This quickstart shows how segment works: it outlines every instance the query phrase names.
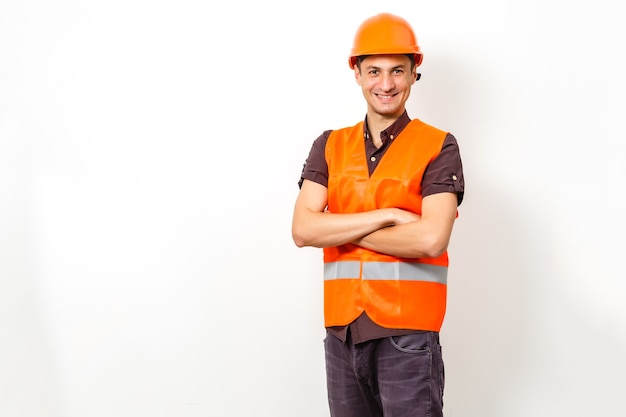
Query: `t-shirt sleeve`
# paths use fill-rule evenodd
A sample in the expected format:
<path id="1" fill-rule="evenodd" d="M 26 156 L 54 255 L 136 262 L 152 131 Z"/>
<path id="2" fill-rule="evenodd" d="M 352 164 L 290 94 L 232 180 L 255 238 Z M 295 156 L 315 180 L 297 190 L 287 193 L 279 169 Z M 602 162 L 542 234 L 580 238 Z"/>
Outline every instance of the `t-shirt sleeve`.
<path id="1" fill-rule="evenodd" d="M 458 144 L 457 140 L 452 134 L 448 133 L 444 141 L 440 154 L 426 168 L 422 182 L 422 196 L 425 197 L 429 195 L 446 192 L 452 192 L 457 194 L 458 204 L 461 205 L 464 195 L 464 179 L 462 163 Z"/>
<path id="2" fill-rule="evenodd" d="M 298 186 L 301 187 L 303 182 L 305 179 L 310 180 L 326 187 L 328 187 L 328 167 L 325 155 L 325 149 L 331 130 L 327 130 L 320 135 L 313 143 L 308 156 L 304 164 Z"/>

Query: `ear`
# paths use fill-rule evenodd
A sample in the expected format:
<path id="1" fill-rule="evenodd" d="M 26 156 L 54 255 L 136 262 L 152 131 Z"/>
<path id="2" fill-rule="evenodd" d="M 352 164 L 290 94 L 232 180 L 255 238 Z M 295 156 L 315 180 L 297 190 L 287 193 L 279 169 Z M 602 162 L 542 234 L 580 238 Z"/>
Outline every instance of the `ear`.
<path id="1" fill-rule="evenodd" d="M 354 68 L 354 73 L 355 79 L 358 85 L 361 86 L 362 86 L 361 74 L 359 69 L 358 65 L 355 65 Z"/>

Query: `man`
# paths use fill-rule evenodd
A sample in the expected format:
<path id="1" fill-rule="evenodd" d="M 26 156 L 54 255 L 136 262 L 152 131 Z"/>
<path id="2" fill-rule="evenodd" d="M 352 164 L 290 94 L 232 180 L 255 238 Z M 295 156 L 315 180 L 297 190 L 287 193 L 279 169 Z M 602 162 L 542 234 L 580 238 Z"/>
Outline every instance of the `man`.
<path id="1" fill-rule="evenodd" d="M 347 128 L 325 132 L 315 140 L 303 169 L 293 215 L 292 232 L 295 245 L 324 248 L 324 312 L 327 335 L 324 340 L 329 404 L 332 417 L 435 417 L 443 415 L 444 370 L 439 335 L 446 308 L 447 248 L 464 190 L 464 181 L 458 145 L 454 136 L 408 116 L 405 106 L 413 84 L 421 77 L 416 71 L 423 57 L 411 26 L 401 17 L 384 13 L 366 19 L 357 30 L 349 62 L 367 103 L 365 120 Z"/>

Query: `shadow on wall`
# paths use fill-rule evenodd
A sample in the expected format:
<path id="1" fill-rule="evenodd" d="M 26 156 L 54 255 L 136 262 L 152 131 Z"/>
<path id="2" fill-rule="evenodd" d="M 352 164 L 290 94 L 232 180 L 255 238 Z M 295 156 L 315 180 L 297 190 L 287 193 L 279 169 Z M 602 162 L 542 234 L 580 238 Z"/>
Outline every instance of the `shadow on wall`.
<path id="1" fill-rule="evenodd" d="M 540 213 L 529 201 L 531 197 L 505 189 L 487 188 L 487 182 L 473 177 L 471 192 L 461 207 L 450 248 L 449 303 L 447 316 L 442 331 L 446 378 L 445 410 L 448 416 L 479 417 L 515 417 L 561 415 L 576 416 L 599 415 L 615 415 L 615 410 L 622 408 L 620 401 L 626 367 L 623 353 L 626 349 L 624 326 L 612 313 L 572 296 L 580 280 L 603 280 L 607 277 L 584 277 L 570 265 L 559 264 L 556 259 L 565 258 L 561 252 L 569 236 L 559 235 L 556 230 L 557 213 L 548 209 Z M 571 264 L 580 264 L 585 259 L 571 259 Z"/>
<path id="2" fill-rule="evenodd" d="M 503 198 L 503 194 L 495 190 L 489 190 L 476 178 L 472 178 L 472 192 L 468 194 L 460 210 L 449 250 L 450 262 L 448 312 L 442 331 L 442 341 L 446 366 L 446 411 L 450 416 L 459 415 L 466 417 L 502 417 L 498 403 L 504 397 L 500 394 L 508 389 L 508 382 L 517 378 L 524 353 L 524 345 L 528 337 L 527 310 L 531 308 L 527 282 L 528 272 L 526 259 L 530 256 L 519 237 L 524 233 L 523 226 L 528 220 L 518 213 L 521 209 Z"/>
<path id="3" fill-rule="evenodd" d="M 51 417 L 62 415 L 62 404 L 60 399 L 61 381 L 57 361 L 41 301 L 41 292 L 31 266 L 33 259 L 28 250 L 29 243 L 26 238 L 29 230 L 17 215 L 8 217 L 11 223 L 5 227 L 0 226 L 4 233 L 0 239 L 0 329 L 0 368 L 3 372 L 0 376 L 0 415 L 45 415 Z"/>

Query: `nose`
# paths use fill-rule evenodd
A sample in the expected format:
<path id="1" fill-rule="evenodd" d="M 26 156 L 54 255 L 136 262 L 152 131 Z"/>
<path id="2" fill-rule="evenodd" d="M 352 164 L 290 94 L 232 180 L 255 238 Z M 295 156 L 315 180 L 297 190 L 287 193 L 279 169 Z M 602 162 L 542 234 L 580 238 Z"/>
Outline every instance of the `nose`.
<path id="1" fill-rule="evenodd" d="M 392 90 L 395 86 L 394 80 L 392 74 L 383 74 L 380 79 L 380 82 L 379 86 L 383 91 L 388 92 Z"/>

